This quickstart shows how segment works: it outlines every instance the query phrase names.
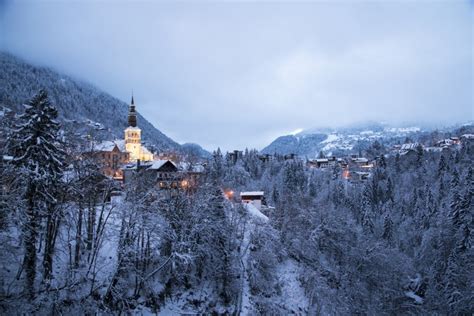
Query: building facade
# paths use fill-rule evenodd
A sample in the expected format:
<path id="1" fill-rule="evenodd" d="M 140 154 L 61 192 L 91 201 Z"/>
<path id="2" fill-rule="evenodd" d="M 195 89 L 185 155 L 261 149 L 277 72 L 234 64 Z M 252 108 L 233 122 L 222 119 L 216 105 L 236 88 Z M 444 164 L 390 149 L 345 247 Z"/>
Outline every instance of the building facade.
<path id="1" fill-rule="evenodd" d="M 132 95 L 131 103 L 129 108 L 128 119 L 128 127 L 124 130 L 125 136 L 125 149 L 130 155 L 130 161 L 136 161 L 138 160 L 143 161 L 152 161 L 154 157 L 152 153 L 145 147 L 141 143 L 141 129 L 137 125 L 137 114 L 135 108 L 134 99 Z"/>

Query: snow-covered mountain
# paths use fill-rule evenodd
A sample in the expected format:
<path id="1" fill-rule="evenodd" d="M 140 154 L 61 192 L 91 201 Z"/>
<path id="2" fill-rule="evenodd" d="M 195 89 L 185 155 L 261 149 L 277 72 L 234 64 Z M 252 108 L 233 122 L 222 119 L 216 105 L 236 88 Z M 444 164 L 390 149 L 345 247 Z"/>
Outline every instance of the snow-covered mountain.
<path id="1" fill-rule="evenodd" d="M 60 119 L 64 124 L 72 127 L 78 134 L 89 135 L 99 139 L 123 138 L 123 131 L 127 124 L 128 104 L 87 83 L 77 80 L 44 67 L 37 67 L 7 53 L 0 52 L 0 109 L 5 108 L 15 111 L 20 111 L 23 104 L 42 88 L 46 89 L 51 100 L 58 109 Z M 182 153 L 189 153 L 189 148 L 180 145 L 156 128 L 142 116 L 138 114 L 139 124 L 143 134 L 143 139 L 147 145 L 159 151 L 176 151 Z M 205 155 L 206 151 L 194 143 L 193 152 Z"/>
<path id="2" fill-rule="evenodd" d="M 423 131 L 421 127 L 413 126 L 395 127 L 380 123 L 371 123 L 337 129 L 326 128 L 305 130 L 295 135 L 288 135 L 279 137 L 261 151 L 263 153 L 274 154 L 272 153 L 284 154 L 295 153 L 300 156 L 306 156 L 310 157 L 315 156 L 321 151 L 328 155 L 333 154 L 337 155 L 343 153 L 356 152 L 360 149 L 363 149 L 372 142 L 376 140 L 385 143 L 389 143 L 401 141 L 408 137 L 414 137 L 418 135 Z"/>

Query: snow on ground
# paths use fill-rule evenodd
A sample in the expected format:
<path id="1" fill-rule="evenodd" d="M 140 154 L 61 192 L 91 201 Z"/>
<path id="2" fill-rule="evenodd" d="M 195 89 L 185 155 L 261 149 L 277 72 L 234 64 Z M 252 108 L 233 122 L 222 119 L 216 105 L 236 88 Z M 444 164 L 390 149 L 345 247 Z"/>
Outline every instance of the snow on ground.
<path id="1" fill-rule="evenodd" d="M 320 143 L 329 143 L 337 141 L 339 138 L 339 136 L 335 134 L 332 134 L 328 135 L 326 139 Z"/>
<path id="2" fill-rule="evenodd" d="M 268 217 L 259 211 L 253 204 L 249 203 L 243 203 L 244 207 L 252 217 L 257 218 L 266 222 L 268 221 Z"/>
<path id="3" fill-rule="evenodd" d="M 199 286 L 188 290 L 182 289 L 165 300 L 164 304 L 159 307 L 158 315 L 172 316 L 173 315 L 205 315 L 205 311 L 211 298 L 215 298 L 217 294 L 215 292 L 212 284 L 207 281 L 203 281 Z M 219 305 L 215 307 L 217 314 L 228 314 L 227 308 Z"/>
<path id="4" fill-rule="evenodd" d="M 307 314 L 309 306 L 309 301 L 305 294 L 304 290 L 299 280 L 300 272 L 300 268 L 294 259 L 287 259 L 280 264 L 277 269 L 279 277 L 280 282 L 282 287 L 282 294 L 281 296 L 282 300 L 281 304 L 285 306 L 293 313 L 299 315 L 303 315 Z"/>
<path id="5" fill-rule="evenodd" d="M 247 267 L 249 248 L 251 230 L 253 230 L 254 226 L 253 224 L 249 223 L 246 228 L 244 232 L 243 240 L 241 250 L 241 256 L 240 260 L 241 268 L 241 277 L 242 283 L 240 303 L 240 307 L 241 315 L 252 315 L 254 312 L 252 305 L 250 301 L 250 289 L 248 277 Z"/>
<path id="6" fill-rule="evenodd" d="M 301 270 L 296 261 L 292 259 L 287 259 L 278 265 L 277 269 L 279 278 L 279 283 L 281 284 L 282 292 L 280 298 L 275 298 L 274 302 L 292 314 L 301 315 L 307 314 L 309 306 L 309 302 L 306 296 L 299 280 Z M 251 297 L 248 279 L 247 267 L 250 238 L 250 234 L 255 228 L 255 226 L 261 224 L 261 221 L 267 222 L 269 218 L 263 214 L 252 204 L 243 204 L 251 217 L 247 224 L 244 234 L 241 251 L 242 281 L 240 315 L 255 315 L 256 313 L 253 307 Z"/>
<path id="7" fill-rule="evenodd" d="M 245 226 L 242 244 L 240 249 L 241 283 L 241 289 L 238 306 L 238 313 L 240 310 L 240 315 L 254 315 L 255 313 L 251 299 L 248 271 L 248 258 L 251 232 L 255 229 L 255 225 L 259 224 L 263 221 L 266 222 L 268 221 L 268 217 L 261 213 L 253 204 L 249 203 L 244 203 L 243 206 L 247 211 L 250 217 Z"/>
<path id="8" fill-rule="evenodd" d="M 410 298 L 414 300 L 416 303 L 421 304 L 423 303 L 423 298 L 417 295 L 412 291 L 408 291 L 404 293 L 406 294 L 405 295 Z"/>

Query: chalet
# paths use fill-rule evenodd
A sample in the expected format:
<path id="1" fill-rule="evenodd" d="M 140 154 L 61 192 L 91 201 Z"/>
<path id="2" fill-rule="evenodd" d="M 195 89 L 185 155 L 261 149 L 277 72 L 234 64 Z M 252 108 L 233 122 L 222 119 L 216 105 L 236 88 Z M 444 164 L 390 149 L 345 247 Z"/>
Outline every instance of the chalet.
<path id="1" fill-rule="evenodd" d="M 170 160 L 157 160 L 149 162 L 141 162 L 139 161 L 127 164 L 123 169 L 123 178 L 124 184 L 130 183 L 134 178 L 138 177 L 150 185 L 155 185 L 161 189 L 173 189 L 171 188 L 191 189 L 195 187 L 200 176 L 204 172 L 204 168 L 199 165 L 184 170 L 172 161 Z"/>
<path id="2" fill-rule="evenodd" d="M 349 171 L 349 169 L 344 169 L 342 173 L 342 178 L 345 180 L 355 183 L 359 182 L 363 182 L 367 180 L 371 177 L 371 172 L 363 171 Z"/>
<path id="3" fill-rule="evenodd" d="M 205 173 L 205 165 L 203 164 L 185 162 L 181 162 L 178 166 L 178 168 L 184 175 L 185 180 L 185 184 L 191 188 L 196 186 L 200 177 Z"/>
<path id="4" fill-rule="evenodd" d="M 125 184 L 130 183 L 134 177 L 138 175 L 146 181 L 151 181 L 161 188 L 169 188 L 178 187 L 181 180 L 183 180 L 182 174 L 180 174 L 177 165 L 169 160 L 158 160 L 150 162 L 142 162 L 138 160 L 137 162 L 127 164 L 123 169 L 123 181 Z"/>
<path id="5" fill-rule="evenodd" d="M 405 155 L 411 152 L 416 152 L 417 148 L 422 145 L 418 144 L 420 143 L 405 143 L 407 144 L 402 144 L 400 148 L 399 153 L 401 155 Z"/>
<path id="6" fill-rule="evenodd" d="M 460 143 L 459 138 L 456 137 L 454 141 L 452 138 L 450 138 L 441 140 L 437 142 L 436 143 L 436 147 L 447 148 L 449 148 L 453 146 L 461 144 Z"/>
<path id="7" fill-rule="evenodd" d="M 335 157 L 331 157 L 327 158 L 319 158 L 312 160 L 308 160 L 307 164 L 310 168 L 325 169 L 336 166 L 336 164 L 341 164 L 343 161 L 343 159 L 339 159 Z"/>
<path id="8" fill-rule="evenodd" d="M 284 155 L 284 160 L 293 160 L 297 158 L 297 155 L 295 153 L 292 153 Z"/>
<path id="9" fill-rule="evenodd" d="M 371 161 L 367 158 L 363 157 L 354 157 L 356 158 L 351 158 L 349 165 L 353 168 L 362 169 L 370 169 L 374 167 L 375 165 L 375 160 Z"/>
<path id="10" fill-rule="evenodd" d="M 242 192 L 241 191 L 240 196 L 242 203 L 248 203 L 253 204 L 256 208 L 260 210 L 262 207 L 262 205 L 265 205 L 264 192 L 262 191 L 251 191 L 249 192 Z"/>
<path id="11" fill-rule="evenodd" d="M 451 142 L 455 145 L 460 145 L 461 143 L 460 138 L 458 137 L 453 136 L 455 137 L 450 137 Z"/>

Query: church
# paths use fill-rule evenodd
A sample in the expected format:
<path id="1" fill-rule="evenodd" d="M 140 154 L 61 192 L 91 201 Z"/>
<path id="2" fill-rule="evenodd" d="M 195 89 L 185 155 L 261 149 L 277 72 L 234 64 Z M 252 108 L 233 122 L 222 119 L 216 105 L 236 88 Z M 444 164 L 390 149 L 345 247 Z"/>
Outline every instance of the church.
<path id="1" fill-rule="evenodd" d="M 124 131 L 124 140 L 105 141 L 94 145 L 93 148 L 93 152 L 94 156 L 100 159 L 102 163 L 102 169 L 105 175 L 118 180 L 123 180 L 123 173 L 122 168 L 124 164 L 140 161 L 142 162 L 153 161 L 155 156 L 141 143 L 141 130 L 137 125 L 137 113 L 135 107 L 133 94 L 129 108 L 128 117 L 128 126 Z"/>
<path id="2" fill-rule="evenodd" d="M 135 161 L 139 160 L 142 161 L 152 161 L 154 158 L 153 154 L 145 147 L 141 143 L 141 129 L 137 127 L 137 114 L 135 108 L 134 99 L 132 94 L 131 104 L 129 108 L 128 119 L 128 126 L 125 130 L 125 149 L 130 155 L 129 161 Z"/>

